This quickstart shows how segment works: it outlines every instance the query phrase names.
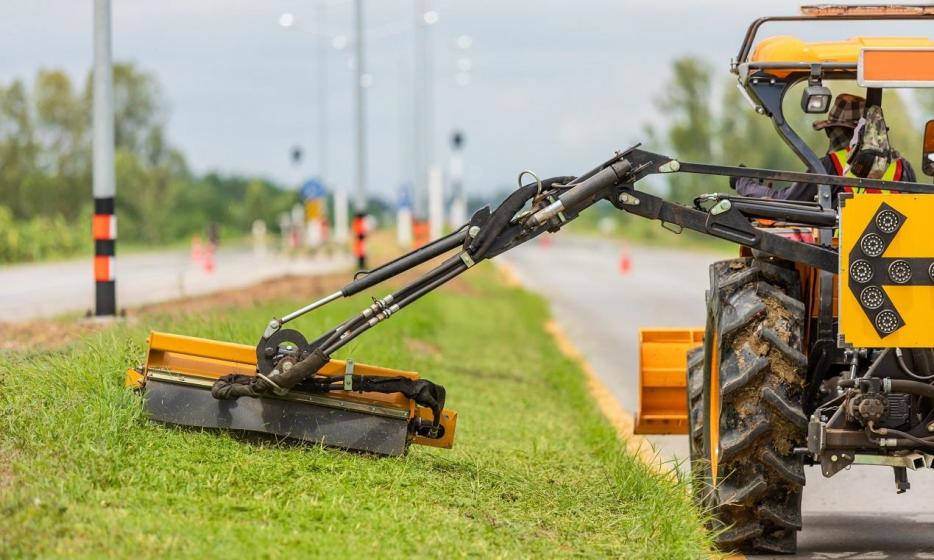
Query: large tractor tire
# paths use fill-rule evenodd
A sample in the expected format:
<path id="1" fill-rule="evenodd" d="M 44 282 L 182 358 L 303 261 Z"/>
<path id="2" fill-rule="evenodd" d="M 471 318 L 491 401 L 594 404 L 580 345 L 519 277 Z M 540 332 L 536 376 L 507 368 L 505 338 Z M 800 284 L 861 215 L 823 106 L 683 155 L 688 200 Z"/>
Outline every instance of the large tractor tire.
<path id="1" fill-rule="evenodd" d="M 712 513 L 717 545 L 723 550 L 750 553 L 795 553 L 797 532 L 801 527 L 801 498 L 805 479 L 801 457 L 792 450 L 805 444 L 807 420 L 802 410 L 801 399 L 807 362 L 802 352 L 806 309 L 800 298 L 800 280 L 796 270 L 779 261 L 745 258 L 719 262 L 711 265 L 711 288 L 707 295 L 708 317 L 704 347 L 688 353 L 689 439 L 696 500 Z"/>

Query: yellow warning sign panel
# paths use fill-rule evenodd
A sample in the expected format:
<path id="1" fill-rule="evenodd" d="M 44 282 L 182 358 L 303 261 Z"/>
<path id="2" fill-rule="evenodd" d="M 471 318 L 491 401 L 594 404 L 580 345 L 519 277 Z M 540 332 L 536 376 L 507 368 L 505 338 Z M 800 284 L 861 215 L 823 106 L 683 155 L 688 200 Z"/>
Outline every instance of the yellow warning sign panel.
<path id="1" fill-rule="evenodd" d="M 306 220 L 322 219 L 324 215 L 324 199 L 319 198 L 306 201 L 305 204 L 305 210 Z"/>
<path id="2" fill-rule="evenodd" d="M 934 347 L 934 195 L 890 194 L 858 194 L 841 200 L 840 216 L 839 331 L 844 343 L 858 347 Z"/>

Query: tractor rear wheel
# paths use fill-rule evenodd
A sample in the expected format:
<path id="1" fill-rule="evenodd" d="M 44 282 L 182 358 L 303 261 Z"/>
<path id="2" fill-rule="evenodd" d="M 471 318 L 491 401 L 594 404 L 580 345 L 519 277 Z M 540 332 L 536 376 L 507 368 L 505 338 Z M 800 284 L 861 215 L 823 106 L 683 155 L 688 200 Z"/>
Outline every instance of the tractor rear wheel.
<path id="1" fill-rule="evenodd" d="M 800 405 L 807 360 L 801 349 L 804 343 L 805 305 L 801 300 L 799 274 L 787 263 L 765 259 L 742 258 L 714 263 L 711 267 L 711 288 L 708 293 L 708 318 L 704 347 L 688 353 L 689 439 L 696 500 L 712 513 L 717 545 L 722 549 L 753 553 L 795 553 L 797 532 L 801 527 L 801 498 L 805 480 L 801 458 L 792 450 L 805 444 L 807 421 Z"/>

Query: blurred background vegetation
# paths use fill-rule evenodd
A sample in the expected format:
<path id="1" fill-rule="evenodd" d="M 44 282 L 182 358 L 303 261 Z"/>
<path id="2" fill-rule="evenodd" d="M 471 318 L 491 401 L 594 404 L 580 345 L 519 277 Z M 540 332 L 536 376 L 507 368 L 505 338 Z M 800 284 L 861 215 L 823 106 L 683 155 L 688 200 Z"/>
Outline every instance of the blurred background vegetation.
<path id="1" fill-rule="evenodd" d="M 31 85 L 18 80 L 0 86 L 0 262 L 30 261 L 90 252 L 91 180 L 91 75 L 78 87 L 63 70 L 39 70 Z M 261 178 L 192 173 L 183 154 L 166 139 L 167 109 L 156 77 L 130 64 L 115 64 L 117 211 L 121 246 L 161 246 L 188 238 L 216 222 L 227 236 L 243 235 L 255 219 L 263 219 L 275 230 L 277 216 L 298 201 L 295 193 Z M 687 57 L 673 61 L 670 80 L 659 88 L 658 106 L 663 119 L 645 129 L 648 147 L 685 160 L 803 171 L 803 165 L 779 137 L 768 118 L 756 113 L 743 97 L 731 75 L 702 59 Z M 883 104 L 893 144 L 918 170 L 923 123 L 934 115 L 934 95 L 888 90 Z M 653 223 L 618 212 L 608 205 L 598 205 L 574 225 L 577 231 L 593 231 L 597 222 L 611 220 L 619 236 L 679 245 L 711 244 L 711 239 L 701 236 L 673 236 Z M 726 179 L 676 173 L 646 186 L 684 204 L 703 193 L 729 190 Z M 828 144 L 823 133 L 812 131 L 811 122 L 827 116 L 802 114 L 799 105 L 801 83 L 786 96 L 786 116 L 802 137 L 822 156 Z M 371 214 L 386 217 L 392 206 L 376 198 L 369 200 Z M 853 82 L 826 83 L 835 92 L 861 93 Z M 473 207 L 491 202 L 472 198 Z"/>
<path id="2" fill-rule="evenodd" d="M 89 73 L 84 84 L 74 84 L 65 71 L 40 69 L 31 85 L 19 80 L 0 85 L 0 262 L 28 261 L 86 253 L 92 250 L 90 227 L 93 204 L 91 194 L 91 81 Z M 184 155 L 170 144 L 164 133 L 168 112 L 156 77 L 130 64 L 114 64 L 117 211 L 120 242 L 149 246 L 164 245 L 203 232 L 210 222 L 217 223 L 227 235 L 245 235 L 253 221 L 261 218 L 274 228 L 278 214 L 289 209 L 297 200 L 296 195 L 264 179 L 213 174 L 196 175 L 188 168 Z"/>
<path id="3" fill-rule="evenodd" d="M 723 69 L 699 58 L 685 57 L 673 61 L 670 80 L 659 89 L 658 109 L 666 119 L 659 126 L 646 125 L 647 147 L 685 161 L 706 162 L 797 171 L 804 171 L 804 165 L 784 143 L 768 117 L 756 113 L 737 87 L 736 78 Z M 893 147 L 909 160 L 921 182 L 929 181 L 920 171 L 921 145 L 925 122 L 934 117 L 934 96 L 931 91 L 887 90 L 884 95 L 883 108 Z M 575 227 L 580 232 L 600 230 L 605 233 L 611 229 L 620 237 L 680 246 L 733 246 L 715 239 L 688 231 L 676 237 L 655 223 L 616 210 L 607 203 L 583 215 Z M 726 178 L 686 174 L 672 174 L 648 187 L 675 201 L 690 204 L 694 197 L 706 193 L 731 191 Z M 784 100 L 785 115 L 791 125 L 820 157 L 826 153 L 828 142 L 824 132 L 812 130 L 811 122 L 825 119 L 828 115 L 807 115 L 800 109 L 800 97 L 805 84 L 800 83 L 790 89 Z M 866 92 L 853 81 L 824 81 L 834 94 L 851 93 L 864 96 Z"/>

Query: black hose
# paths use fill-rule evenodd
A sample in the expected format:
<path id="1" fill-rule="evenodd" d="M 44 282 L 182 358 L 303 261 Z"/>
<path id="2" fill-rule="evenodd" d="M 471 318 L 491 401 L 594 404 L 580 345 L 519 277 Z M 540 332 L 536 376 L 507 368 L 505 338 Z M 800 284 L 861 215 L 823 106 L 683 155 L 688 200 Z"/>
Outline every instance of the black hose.
<path id="1" fill-rule="evenodd" d="M 934 399 L 934 385 L 929 384 L 916 381 L 899 379 L 888 379 L 889 387 L 887 392 L 892 393 L 905 393 L 922 396 Z M 855 387 L 858 380 L 850 379 L 842 380 L 837 384 L 844 388 L 851 388 Z"/>
<path id="2" fill-rule="evenodd" d="M 908 367 L 903 358 L 902 352 L 901 348 L 896 348 L 896 360 L 898 364 L 902 371 L 911 377 L 917 380 L 922 381 L 927 381 L 934 380 L 934 375 L 929 375 L 925 376 L 919 375 L 914 372 Z"/>
<path id="3" fill-rule="evenodd" d="M 897 393 L 906 393 L 918 395 L 930 398 L 934 398 L 934 385 L 910 380 L 905 380 L 893 379 L 890 381 L 891 387 L 890 392 Z"/>
<path id="4" fill-rule="evenodd" d="M 532 183 L 521 187 L 514 191 L 494 210 L 486 224 L 469 244 L 468 252 L 476 263 L 487 257 L 492 246 L 510 223 L 513 218 L 525 205 L 528 201 L 534 198 L 538 190 L 538 183 Z M 563 176 L 549 178 L 541 181 L 543 191 L 551 190 L 557 184 L 564 185 L 575 178 L 570 176 Z"/>
<path id="5" fill-rule="evenodd" d="M 397 307 L 396 313 L 403 308 L 467 270 L 467 265 L 461 262 L 459 266 L 452 267 L 441 275 L 435 274 L 433 278 L 426 283 L 420 283 L 419 287 L 397 301 L 394 301 L 392 305 Z M 368 321 L 360 325 L 341 338 L 328 345 L 324 350 L 327 355 L 332 354 L 371 328 L 376 323 L 371 323 Z M 439 272 L 441 267 L 432 272 Z"/>
<path id="6" fill-rule="evenodd" d="M 440 238 L 412 252 L 405 254 L 370 271 L 366 271 L 365 275 L 355 279 L 341 289 L 341 293 L 346 297 L 350 296 L 400 274 L 449 251 L 463 244 L 467 234 L 467 226 L 465 225 L 456 231 L 446 236 Z"/>
<path id="7" fill-rule="evenodd" d="M 393 302 L 403 299 L 410 293 L 431 280 L 445 273 L 462 261 L 457 257 L 452 257 L 437 267 L 411 283 L 392 294 L 392 298 Z M 326 338 L 319 344 L 313 345 L 318 348 L 328 348 L 343 338 L 347 332 L 351 332 L 360 327 L 361 323 L 365 323 L 372 315 L 367 315 L 365 309 L 364 311 L 352 317 L 340 325 Z"/>
<path id="8" fill-rule="evenodd" d="M 889 428 L 883 428 L 877 429 L 870 425 L 867 429 L 872 433 L 884 437 L 891 435 L 899 438 L 906 439 L 916 444 L 927 447 L 934 447 L 934 441 L 929 441 L 895 429 Z"/>

